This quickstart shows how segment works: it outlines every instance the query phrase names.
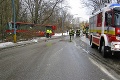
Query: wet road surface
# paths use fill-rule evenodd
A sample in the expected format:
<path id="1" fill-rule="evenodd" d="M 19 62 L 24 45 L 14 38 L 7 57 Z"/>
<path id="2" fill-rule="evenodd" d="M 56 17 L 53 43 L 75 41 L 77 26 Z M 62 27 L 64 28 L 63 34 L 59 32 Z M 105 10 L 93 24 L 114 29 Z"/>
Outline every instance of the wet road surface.
<path id="1" fill-rule="evenodd" d="M 7 50 L 4 50 L 0 52 L 0 80 L 116 80 L 118 79 L 112 75 L 105 73 L 105 70 L 101 70 L 105 68 L 99 68 L 103 66 L 101 66 L 96 63 L 92 58 L 90 58 L 84 50 L 77 46 L 75 41 L 69 42 L 69 38 L 67 37 L 63 38 L 65 39 L 61 39 L 49 40 L 45 42 L 39 43 L 39 42 L 35 44 L 29 45 L 23 47 L 21 46 L 16 48 L 12 48 Z"/>

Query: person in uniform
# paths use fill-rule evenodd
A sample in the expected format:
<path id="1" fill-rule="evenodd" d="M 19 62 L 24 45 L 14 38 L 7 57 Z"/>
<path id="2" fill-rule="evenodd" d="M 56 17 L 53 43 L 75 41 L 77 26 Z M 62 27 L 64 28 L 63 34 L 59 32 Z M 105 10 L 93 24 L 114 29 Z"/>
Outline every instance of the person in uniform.
<path id="1" fill-rule="evenodd" d="M 46 37 L 49 38 L 49 30 L 46 30 Z"/>
<path id="2" fill-rule="evenodd" d="M 49 35 L 51 39 L 52 34 L 52 30 L 49 30 Z"/>
<path id="3" fill-rule="evenodd" d="M 70 38 L 70 43 L 72 40 L 72 30 L 70 28 L 69 34 Z"/>
<path id="4" fill-rule="evenodd" d="M 75 34 L 74 29 L 70 30 L 72 31 L 72 36 L 74 36 L 74 32 Z"/>
<path id="5" fill-rule="evenodd" d="M 77 29 L 76 32 L 76 37 L 80 36 L 80 29 Z"/>

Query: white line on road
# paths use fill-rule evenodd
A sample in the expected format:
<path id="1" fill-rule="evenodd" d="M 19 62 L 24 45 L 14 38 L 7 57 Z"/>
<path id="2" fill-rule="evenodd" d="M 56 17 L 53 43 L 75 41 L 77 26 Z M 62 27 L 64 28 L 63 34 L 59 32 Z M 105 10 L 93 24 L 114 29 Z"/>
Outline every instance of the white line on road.
<path id="1" fill-rule="evenodd" d="M 74 43 L 74 47 L 75 45 L 78 49 L 82 48 L 82 50 L 88 54 L 89 52 L 89 51 L 79 46 L 79 48 L 77 45 L 75 41 L 73 41 Z"/>
<path id="2" fill-rule="evenodd" d="M 89 60 L 95 65 L 99 68 L 100 68 L 101 72 L 102 71 L 114 80 L 120 80 L 118 79 L 114 76 L 106 69 L 101 65 L 99 64 L 91 58 L 89 56 Z M 83 51 L 87 53 L 88 55 L 89 51 L 84 49 L 84 48 L 81 47 Z M 75 46 L 79 49 L 81 48 L 77 47 L 75 40 L 74 42 L 74 46 Z"/>
<path id="3" fill-rule="evenodd" d="M 89 57 L 89 60 L 95 65 L 99 68 L 106 74 L 114 80 L 119 80 L 116 78 L 111 74 L 110 73 L 110 72 L 101 65 L 96 62 L 96 61 Z"/>
<path id="4" fill-rule="evenodd" d="M 64 49 L 62 48 L 55 53 L 58 53 Z"/>
<path id="5" fill-rule="evenodd" d="M 55 53 L 58 53 L 64 49 L 66 47 L 68 46 L 66 46 L 62 48 Z"/>
<path id="6" fill-rule="evenodd" d="M 82 50 L 88 54 L 90 52 L 85 49 Z"/>
<path id="7" fill-rule="evenodd" d="M 74 46 L 76 46 L 76 42 L 74 40 L 73 43 L 74 41 Z"/>

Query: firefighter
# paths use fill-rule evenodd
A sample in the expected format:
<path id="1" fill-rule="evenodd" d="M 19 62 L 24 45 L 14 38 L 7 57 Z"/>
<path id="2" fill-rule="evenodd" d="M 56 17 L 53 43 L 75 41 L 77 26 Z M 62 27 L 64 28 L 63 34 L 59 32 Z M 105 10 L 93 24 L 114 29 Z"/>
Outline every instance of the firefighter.
<path id="1" fill-rule="evenodd" d="M 46 37 L 49 38 L 49 30 L 46 30 Z"/>
<path id="2" fill-rule="evenodd" d="M 52 34 L 52 30 L 49 30 L 49 35 L 51 39 Z"/>
<path id="3" fill-rule="evenodd" d="M 70 28 L 69 34 L 70 38 L 70 43 L 72 40 L 72 30 Z"/>
<path id="4" fill-rule="evenodd" d="M 85 29 L 86 38 L 88 38 L 88 31 L 89 27 L 87 26 Z"/>
<path id="5" fill-rule="evenodd" d="M 76 37 L 80 36 L 80 30 L 78 28 L 76 31 Z"/>
<path id="6" fill-rule="evenodd" d="M 72 29 L 71 32 L 72 32 L 72 36 L 74 36 L 74 32 L 75 34 L 74 29 Z"/>
<path id="7" fill-rule="evenodd" d="M 79 33 L 79 37 L 81 32 L 80 30 L 81 29 L 78 29 Z"/>

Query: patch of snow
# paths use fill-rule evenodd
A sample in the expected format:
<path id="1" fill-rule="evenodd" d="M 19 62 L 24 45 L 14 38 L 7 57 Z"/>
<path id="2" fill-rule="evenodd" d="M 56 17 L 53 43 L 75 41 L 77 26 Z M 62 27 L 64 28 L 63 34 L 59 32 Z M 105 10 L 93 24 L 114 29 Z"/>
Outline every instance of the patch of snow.
<path id="1" fill-rule="evenodd" d="M 38 42 L 38 39 L 33 39 L 30 41 L 34 42 Z"/>
<path id="2" fill-rule="evenodd" d="M 7 42 L 3 43 L 0 43 L 0 48 L 4 48 L 5 47 L 14 45 L 14 43 L 12 42 Z"/>
<path id="3" fill-rule="evenodd" d="M 62 33 L 55 33 L 54 37 L 55 36 L 62 36 Z M 66 33 L 63 33 L 63 35 L 68 35 L 67 31 Z"/>
<path id="4" fill-rule="evenodd" d="M 0 48 L 4 48 L 12 46 L 15 46 L 17 44 L 23 44 L 35 42 L 37 43 L 39 40 L 46 39 L 46 37 L 36 37 L 31 40 L 25 41 L 16 42 L 18 43 L 8 42 L 0 43 Z M 54 37 L 55 36 L 62 36 L 62 35 L 62 33 L 55 33 Z M 64 35 L 66 35 L 66 33 L 63 34 Z"/>

